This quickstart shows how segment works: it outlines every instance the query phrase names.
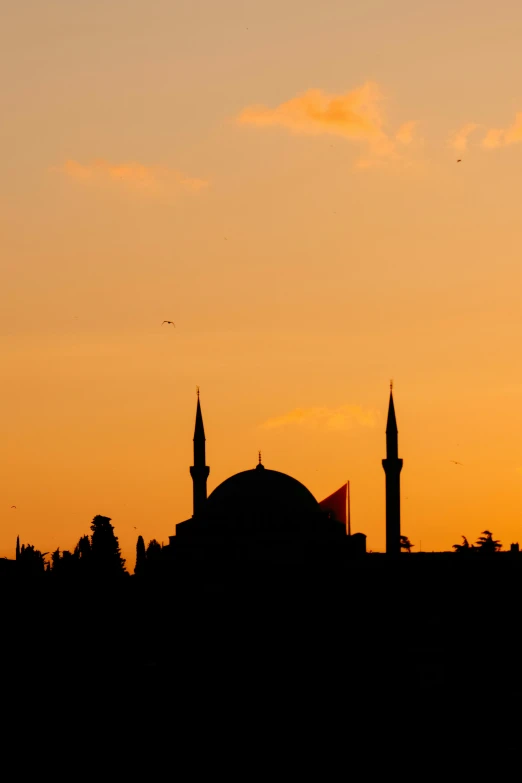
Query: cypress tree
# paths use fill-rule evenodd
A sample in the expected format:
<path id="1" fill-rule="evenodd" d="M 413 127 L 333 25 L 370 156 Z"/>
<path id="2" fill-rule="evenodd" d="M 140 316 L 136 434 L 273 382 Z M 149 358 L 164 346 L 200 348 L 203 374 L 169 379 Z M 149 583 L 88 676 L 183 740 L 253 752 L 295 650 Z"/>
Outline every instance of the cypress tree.
<path id="1" fill-rule="evenodd" d="M 110 577 L 122 575 L 125 571 L 125 561 L 121 555 L 118 539 L 114 533 L 114 527 L 110 524 L 111 519 L 101 515 L 96 515 L 92 521 L 91 528 L 92 532 L 91 543 L 91 554 L 93 570 L 97 575 L 101 576 Z"/>
<path id="2" fill-rule="evenodd" d="M 79 572 L 86 575 L 86 574 L 90 573 L 92 565 L 92 551 L 91 542 L 88 535 L 80 537 L 75 549 L 75 555 L 78 562 Z"/>
<path id="3" fill-rule="evenodd" d="M 146 558 L 146 553 L 144 541 L 143 537 L 140 534 L 137 540 L 136 551 L 136 563 L 134 571 L 135 575 L 141 575 L 145 572 Z"/>

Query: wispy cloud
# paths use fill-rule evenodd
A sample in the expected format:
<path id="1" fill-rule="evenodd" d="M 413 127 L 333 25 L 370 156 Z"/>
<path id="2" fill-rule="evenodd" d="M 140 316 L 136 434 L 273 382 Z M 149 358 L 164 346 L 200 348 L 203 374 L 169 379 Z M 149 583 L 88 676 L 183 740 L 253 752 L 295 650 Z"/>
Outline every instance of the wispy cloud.
<path id="1" fill-rule="evenodd" d="M 522 142 L 522 112 L 517 113 L 513 124 L 504 129 L 494 128 L 489 130 L 482 141 L 482 146 L 489 149 L 510 145 L 516 143 Z"/>
<path id="2" fill-rule="evenodd" d="M 113 184 L 132 189 L 145 193 L 157 194 L 171 192 L 182 189 L 192 191 L 200 190 L 208 185 L 208 180 L 188 177 L 179 171 L 165 167 L 146 166 L 137 162 L 123 163 L 114 163 L 104 160 L 96 160 L 89 163 L 81 163 L 75 160 L 68 160 L 59 167 L 52 167 L 51 171 L 59 171 L 72 179 L 86 183 Z"/>
<path id="3" fill-rule="evenodd" d="M 469 136 L 480 126 L 476 123 L 469 122 L 450 136 L 449 145 L 450 146 L 457 151 L 463 151 L 467 149 L 468 141 Z"/>
<path id="4" fill-rule="evenodd" d="M 365 409 L 359 405 L 350 404 L 334 408 L 323 407 L 297 408 L 283 415 L 269 419 L 260 426 L 265 429 L 272 429 L 291 425 L 312 428 L 319 428 L 327 430 L 347 430 L 355 426 L 374 427 L 378 420 L 378 412 L 370 409 Z"/>
<path id="5" fill-rule="evenodd" d="M 381 94 L 376 84 L 368 83 L 346 94 L 336 95 L 328 95 L 317 89 L 309 90 L 272 109 L 264 106 L 249 106 L 237 117 L 240 123 L 261 126 L 280 126 L 285 127 L 296 133 L 308 133 L 314 134 L 329 133 L 354 138 L 379 138 L 382 133 L 382 119 L 380 107 Z"/>
<path id="6" fill-rule="evenodd" d="M 356 141 L 364 142 L 370 146 L 372 155 L 383 158 L 396 156 L 396 144 L 408 145 L 412 142 L 415 123 L 409 122 L 402 125 L 393 137 L 385 128 L 385 120 L 382 108 L 382 94 L 377 84 L 369 82 L 345 94 L 327 94 L 318 89 L 309 90 L 273 108 L 262 106 L 251 106 L 244 109 L 237 118 L 238 123 L 264 127 L 276 126 L 283 127 L 296 134 L 332 134 Z"/>
<path id="7" fill-rule="evenodd" d="M 414 136 L 414 131 L 417 124 L 415 121 L 413 121 L 402 124 L 398 130 L 395 135 L 395 139 L 400 143 L 404 145 L 408 145 L 412 143 Z"/>

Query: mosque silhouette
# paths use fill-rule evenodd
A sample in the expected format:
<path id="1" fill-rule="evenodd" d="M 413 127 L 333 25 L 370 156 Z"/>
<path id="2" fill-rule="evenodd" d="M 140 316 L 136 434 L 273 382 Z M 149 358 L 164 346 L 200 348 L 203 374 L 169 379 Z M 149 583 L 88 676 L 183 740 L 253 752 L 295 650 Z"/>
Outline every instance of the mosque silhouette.
<path id="1" fill-rule="evenodd" d="M 245 566 L 254 562 L 305 563 L 317 560 L 320 555 L 325 562 L 365 555 L 366 551 L 366 535 L 359 532 L 352 534 L 349 509 L 349 482 L 320 503 L 301 482 L 287 474 L 266 468 L 261 461 L 261 453 L 256 468 L 237 473 L 224 481 L 207 496 L 207 484 L 210 468 L 206 463 L 205 436 L 201 403 L 198 391 L 193 447 L 194 463 L 190 468 L 193 485 L 193 514 L 191 518 L 178 523 L 164 554 L 179 565 L 209 564 L 213 561 L 230 566 L 241 563 Z M 386 434 L 386 457 L 382 462 L 385 473 L 386 503 L 386 553 L 391 556 L 400 554 L 400 475 L 403 461 L 398 456 L 398 434 L 392 388 L 390 392 Z"/>

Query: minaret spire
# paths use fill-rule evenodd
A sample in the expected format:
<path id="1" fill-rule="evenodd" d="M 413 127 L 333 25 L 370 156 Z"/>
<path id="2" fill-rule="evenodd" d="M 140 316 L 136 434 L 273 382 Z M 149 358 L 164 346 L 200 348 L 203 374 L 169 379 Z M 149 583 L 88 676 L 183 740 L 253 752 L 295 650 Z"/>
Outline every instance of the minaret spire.
<path id="1" fill-rule="evenodd" d="M 207 498 L 207 480 L 210 469 L 206 464 L 205 443 L 205 435 L 200 400 L 200 392 L 199 387 L 196 387 L 197 393 L 197 404 L 195 426 L 193 443 L 194 453 L 194 465 L 190 467 L 190 472 L 193 482 L 193 516 L 197 516 L 201 514 Z"/>
<path id="2" fill-rule="evenodd" d="M 387 457 L 382 462 L 386 477 L 386 553 L 390 555 L 400 555 L 400 475 L 404 461 L 398 457 L 398 433 L 393 395 L 393 381 L 391 381 L 386 433 L 386 451 Z"/>

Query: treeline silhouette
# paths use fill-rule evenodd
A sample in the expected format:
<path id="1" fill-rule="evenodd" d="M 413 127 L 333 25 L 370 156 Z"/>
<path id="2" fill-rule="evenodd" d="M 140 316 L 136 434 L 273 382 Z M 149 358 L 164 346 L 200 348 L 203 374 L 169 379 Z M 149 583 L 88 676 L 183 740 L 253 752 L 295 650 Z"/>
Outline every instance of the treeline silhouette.
<path id="1" fill-rule="evenodd" d="M 43 553 L 30 544 L 20 546 L 20 540 L 17 536 L 16 553 L 16 559 L 25 573 L 37 574 L 47 572 L 62 576 L 96 576 L 104 578 L 114 578 L 126 574 L 125 561 L 121 554 L 118 539 L 114 532 L 114 528 L 109 517 L 97 515 L 93 518 L 90 528 L 92 532 L 91 536 L 85 535 L 80 538 L 73 551 L 56 549 L 51 555 L 51 559 L 47 563 L 44 559 L 49 552 Z"/>
<path id="2" fill-rule="evenodd" d="M 16 543 L 16 560 L 24 574 L 33 576 L 46 573 L 62 577 L 90 577 L 113 578 L 129 575 L 125 567 L 125 561 L 121 554 L 119 543 L 110 518 L 102 515 L 96 515 L 93 519 L 90 527 L 92 534 L 81 536 L 73 551 L 58 548 L 53 552 L 42 552 L 30 544 L 20 544 L 19 535 Z M 162 557 L 163 546 L 155 539 L 150 540 L 146 548 L 142 535 L 140 535 L 137 542 L 134 574 L 142 576 L 150 572 Z M 45 560 L 46 555 L 50 555 L 50 559 Z"/>
<path id="3" fill-rule="evenodd" d="M 467 538 L 462 535 L 462 544 L 453 544 L 453 548 L 457 554 L 467 554 L 490 555 L 501 551 L 502 545 L 499 540 L 494 539 L 491 531 L 485 529 L 481 534 L 474 545 L 469 543 Z M 511 551 L 518 551 L 518 544 L 511 544 Z"/>
<path id="4" fill-rule="evenodd" d="M 185 689 L 211 689 L 218 682 L 280 693 L 311 691 L 336 693 L 336 699 L 348 703 L 356 693 L 429 693 L 433 697 L 453 691 L 455 681 L 476 682 L 485 668 L 501 672 L 507 683 L 518 675 L 518 664 L 522 650 L 516 619 L 522 604 L 522 559 L 517 548 L 505 551 L 490 530 L 482 532 L 473 545 L 465 538 L 448 553 L 411 553 L 411 542 L 404 536 L 405 555 L 395 559 L 377 553 L 349 559 L 319 549 L 310 560 L 266 560 L 261 557 L 224 560 L 212 546 L 203 556 L 198 549 L 189 561 L 154 539 L 137 538 L 134 577 L 128 574 L 111 518 L 98 514 L 72 550 L 42 552 L 17 540 L 17 564 L 0 583 L 3 599 L 3 631 L 8 642 L 0 651 L 4 670 L 47 682 L 50 676 L 82 680 L 84 691 L 92 684 L 120 678 L 139 678 L 140 693 L 164 705 L 169 694 L 177 700 Z"/>
<path id="5" fill-rule="evenodd" d="M 474 554 L 487 555 L 496 553 L 502 551 L 502 543 L 498 540 L 494 539 L 491 531 L 485 530 L 480 535 L 475 544 L 470 545 L 467 537 L 462 536 L 462 544 L 453 544 L 452 547 L 457 554 Z M 400 548 L 411 554 L 411 549 L 415 546 L 406 535 L 400 535 Z M 510 552 L 518 552 L 519 548 L 518 544 L 512 544 Z"/>
<path id="6" fill-rule="evenodd" d="M 111 518 L 97 514 L 93 519 L 90 527 L 92 534 L 81 536 L 73 551 L 56 549 L 53 553 L 39 551 L 33 544 L 21 544 L 18 535 L 16 544 L 16 559 L 25 574 L 35 574 L 50 573 L 63 577 L 83 576 L 108 578 L 128 575 Z M 134 574 L 139 577 L 154 574 L 166 560 L 163 546 L 155 539 L 151 539 L 146 547 L 143 536 L 139 535 L 137 541 Z M 493 537 L 492 531 L 484 530 L 474 544 L 470 544 L 466 536 L 462 536 L 462 543 L 451 545 L 456 555 L 491 555 L 502 551 L 502 543 Z M 400 548 L 409 554 L 414 546 L 406 535 L 400 535 Z M 519 544 L 511 544 L 510 552 L 519 552 Z M 50 554 L 50 560 L 45 561 L 45 557 Z"/>

